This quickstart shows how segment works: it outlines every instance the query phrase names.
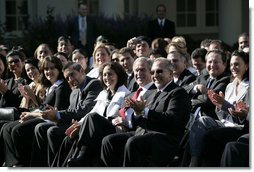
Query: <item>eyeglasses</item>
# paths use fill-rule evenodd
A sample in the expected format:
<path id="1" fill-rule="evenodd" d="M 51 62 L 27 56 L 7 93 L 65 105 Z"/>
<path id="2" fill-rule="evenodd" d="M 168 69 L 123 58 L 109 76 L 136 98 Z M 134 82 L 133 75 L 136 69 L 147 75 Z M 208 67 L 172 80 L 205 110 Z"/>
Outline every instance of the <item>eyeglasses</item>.
<path id="1" fill-rule="evenodd" d="M 160 69 L 153 71 L 152 69 L 151 74 L 154 75 L 156 71 L 157 74 L 162 74 L 163 72 L 163 70 L 161 69 Z"/>
<path id="2" fill-rule="evenodd" d="M 12 63 L 16 64 L 20 62 L 20 60 L 19 59 L 16 59 L 8 61 L 8 64 L 12 64 Z"/>
<path id="3" fill-rule="evenodd" d="M 117 58 L 111 60 L 114 62 L 119 62 L 119 59 Z"/>

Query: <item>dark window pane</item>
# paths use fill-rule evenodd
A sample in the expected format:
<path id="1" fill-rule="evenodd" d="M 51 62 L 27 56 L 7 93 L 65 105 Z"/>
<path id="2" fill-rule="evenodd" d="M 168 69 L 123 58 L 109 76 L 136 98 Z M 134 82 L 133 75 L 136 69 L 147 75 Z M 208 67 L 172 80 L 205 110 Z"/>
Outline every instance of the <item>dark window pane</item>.
<path id="1" fill-rule="evenodd" d="M 187 19 L 188 22 L 187 25 L 192 27 L 196 26 L 196 14 L 188 14 Z"/>
<path id="2" fill-rule="evenodd" d="M 186 23 L 185 16 L 184 14 L 177 14 L 177 26 L 179 27 L 183 27 L 187 25 L 184 23 Z"/>
<path id="3" fill-rule="evenodd" d="M 185 10 L 185 0 L 177 0 L 177 12 L 184 12 Z"/>
<path id="4" fill-rule="evenodd" d="M 6 30 L 8 31 L 12 31 L 16 30 L 16 17 L 6 17 Z"/>
<path id="5" fill-rule="evenodd" d="M 28 12 L 28 6 L 27 1 L 23 1 L 21 5 L 17 7 L 19 11 L 19 14 L 27 14 Z"/>
<path id="6" fill-rule="evenodd" d="M 215 9 L 215 0 L 206 0 L 206 11 L 214 11 Z"/>
<path id="7" fill-rule="evenodd" d="M 7 16 L 9 14 L 16 14 L 16 2 L 14 1 L 7 1 L 6 4 L 6 12 Z"/>
<path id="8" fill-rule="evenodd" d="M 219 4 L 218 0 L 215 0 L 216 6 L 216 10 L 217 12 L 219 8 L 218 5 L 219 7 L 218 3 Z"/>
<path id="9" fill-rule="evenodd" d="M 216 14 L 216 26 L 220 25 L 219 24 L 219 17 L 217 12 Z"/>
<path id="10" fill-rule="evenodd" d="M 196 0 L 188 0 L 187 3 L 188 3 L 187 8 L 188 6 L 188 11 L 191 12 L 196 12 Z"/>
<path id="11" fill-rule="evenodd" d="M 207 12 L 206 17 L 206 26 L 215 26 L 215 15 L 210 13 L 208 14 Z"/>
<path id="12" fill-rule="evenodd" d="M 129 9 L 129 0 L 124 0 L 124 12 L 125 14 L 129 14 L 130 10 Z"/>

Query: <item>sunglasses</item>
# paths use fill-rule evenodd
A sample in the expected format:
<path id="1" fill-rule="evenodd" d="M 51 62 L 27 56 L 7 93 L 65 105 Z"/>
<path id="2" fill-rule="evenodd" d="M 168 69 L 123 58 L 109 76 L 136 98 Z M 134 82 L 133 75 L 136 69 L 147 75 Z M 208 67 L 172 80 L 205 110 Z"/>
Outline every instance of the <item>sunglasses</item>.
<path id="1" fill-rule="evenodd" d="M 12 64 L 12 63 L 16 64 L 20 62 L 20 60 L 19 59 L 16 59 L 8 61 L 8 64 Z"/>
<path id="2" fill-rule="evenodd" d="M 162 74 L 163 72 L 163 70 L 161 69 L 159 69 L 155 71 L 152 70 L 151 73 L 153 76 L 156 72 L 158 74 Z"/>

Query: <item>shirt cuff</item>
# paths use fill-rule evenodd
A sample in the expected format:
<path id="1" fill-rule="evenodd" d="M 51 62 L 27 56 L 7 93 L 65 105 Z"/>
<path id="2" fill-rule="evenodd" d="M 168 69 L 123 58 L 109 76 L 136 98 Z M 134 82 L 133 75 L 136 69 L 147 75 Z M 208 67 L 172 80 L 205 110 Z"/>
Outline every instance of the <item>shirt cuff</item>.
<path id="1" fill-rule="evenodd" d="M 59 121 L 61 118 L 60 112 L 58 111 L 57 110 L 56 116 Z"/>
<path id="2" fill-rule="evenodd" d="M 192 94 L 196 94 L 198 92 L 197 87 L 199 86 L 195 85 L 191 91 Z"/>

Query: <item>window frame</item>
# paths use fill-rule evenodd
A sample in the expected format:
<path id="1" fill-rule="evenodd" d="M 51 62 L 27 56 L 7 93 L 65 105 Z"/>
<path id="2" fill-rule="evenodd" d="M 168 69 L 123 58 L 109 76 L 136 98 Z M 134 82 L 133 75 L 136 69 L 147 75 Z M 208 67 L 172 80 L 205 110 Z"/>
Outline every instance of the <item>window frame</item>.
<path id="1" fill-rule="evenodd" d="M 180 27 L 176 25 L 176 28 L 178 33 L 189 34 L 203 34 L 218 33 L 219 29 L 219 26 L 206 26 L 206 1 L 202 0 L 196 0 L 196 26 L 190 26 L 192 27 L 187 26 L 183 27 Z M 176 9 L 175 20 L 177 24 L 177 13 L 178 13 L 176 8 L 175 8 Z M 175 7 L 177 7 L 177 0 L 176 0 L 175 5 Z M 219 9 L 217 9 L 218 14 L 219 13 Z M 217 2 L 219 3 L 219 1 Z M 219 4 L 217 5 L 219 6 Z M 188 11 L 187 12 L 188 14 Z"/>

